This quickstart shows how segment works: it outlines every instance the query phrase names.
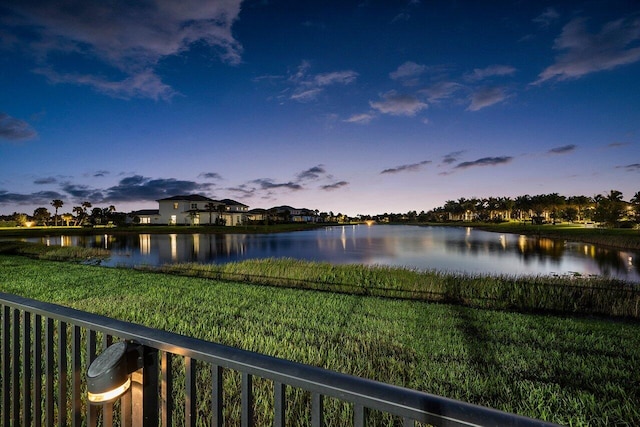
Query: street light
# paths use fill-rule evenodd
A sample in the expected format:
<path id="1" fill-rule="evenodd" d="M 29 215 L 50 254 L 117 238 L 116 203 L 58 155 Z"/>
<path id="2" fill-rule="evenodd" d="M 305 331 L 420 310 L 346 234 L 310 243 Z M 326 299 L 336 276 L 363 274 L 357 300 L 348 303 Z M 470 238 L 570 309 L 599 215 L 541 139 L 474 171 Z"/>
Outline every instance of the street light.
<path id="1" fill-rule="evenodd" d="M 129 342 L 121 341 L 110 346 L 92 362 L 87 371 L 87 388 L 88 392 L 87 397 L 89 402 L 97 404 L 107 403 L 115 401 L 127 391 L 131 386 L 131 374 L 140 368 L 139 353 L 140 345 Z"/>

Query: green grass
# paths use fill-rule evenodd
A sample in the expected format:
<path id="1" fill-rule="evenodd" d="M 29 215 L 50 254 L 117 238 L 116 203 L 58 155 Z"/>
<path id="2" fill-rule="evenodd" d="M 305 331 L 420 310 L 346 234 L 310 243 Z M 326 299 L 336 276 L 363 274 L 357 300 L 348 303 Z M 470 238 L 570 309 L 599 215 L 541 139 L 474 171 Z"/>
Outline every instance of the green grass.
<path id="1" fill-rule="evenodd" d="M 593 318 L 532 314 L 464 307 L 457 305 L 262 286 L 198 278 L 30 259 L 18 256 L 0 256 L 0 289 L 5 292 L 51 302 L 220 343 L 408 387 L 528 416 L 573 426 L 640 425 L 638 366 L 640 362 L 640 323 Z M 269 424 L 269 383 L 259 381 L 255 384 L 258 406 L 256 412 L 260 425 Z M 237 411 L 237 375 L 225 374 L 229 418 Z M 332 401 L 328 405 L 331 425 L 344 425 L 340 420 L 350 409 Z M 305 397 L 299 393 L 289 408 L 290 416 L 304 418 L 308 413 Z M 176 395 L 176 404 L 179 409 L 181 395 Z M 200 380 L 204 384 L 210 379 L 203 375 Z"/>

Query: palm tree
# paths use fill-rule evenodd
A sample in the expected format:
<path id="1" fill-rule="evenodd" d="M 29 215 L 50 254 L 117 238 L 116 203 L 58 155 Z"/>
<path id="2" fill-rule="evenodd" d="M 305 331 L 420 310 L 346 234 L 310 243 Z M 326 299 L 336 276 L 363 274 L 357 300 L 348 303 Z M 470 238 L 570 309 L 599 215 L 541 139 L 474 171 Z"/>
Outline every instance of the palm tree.
<path id="1" fill-rule="evenodd" d="M 52 200 L 51 204 L 55 209 L 55 221 L 54 219 L 55 226 L 58 226 L 58 209 L 62 207 L 63 205 L 63 201 L 58 199 L 53 199 L 55 200 Z"/>
<path id="2" fill-rule="evenodd" d="M 205 207 L 209 213 L 209 225 L 212 225 L 213 221 L 212 220 L 212 214 L 216 207 L 215 203 L 211 202 L 210 202 L 205 205 Z"/>

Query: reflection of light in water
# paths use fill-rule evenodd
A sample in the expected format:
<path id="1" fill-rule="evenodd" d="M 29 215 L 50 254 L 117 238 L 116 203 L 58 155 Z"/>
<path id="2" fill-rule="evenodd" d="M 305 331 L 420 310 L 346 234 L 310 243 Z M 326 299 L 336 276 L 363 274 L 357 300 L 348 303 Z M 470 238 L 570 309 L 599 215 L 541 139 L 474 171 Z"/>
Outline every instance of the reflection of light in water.
<path id="1" fill-rule="evenodd" d="M 526 236 L 524 235 L 520 235 L 519 238 L 518 242 L 518 246 L 522 254 L 523 253 L 526 251 Z"/>
<path id="2" fill-rule="evenodd" d="M 633 265 L 633 260 L 632 256 L 629 256 L 628 259 L 628 264 L 631 268 Z"/>
<path id="3" fill-rule="evenodd" d="M 341 233 L 341 241 L 343 249 L 344 250 L 346 250 L 346 239 L 345 228 L 343 225 Z"/>
<path id="4" fill-rule="evenodd" d="M 506 250 L 507 246 L 506 242 L 506 238 L 505 235 L 500 235 L 500 239 L 499 237 L 500 243 L 501 245 L 504 250 Z"/>
<path id="5" fill-rule="evenodd" d="M 195 256 L 199 255 L 200 249 L 200 235 L 196 233 L 192 235 L 193 241 L 193 252 Z"/>
<path id="6" fill-rule="evenodd" d="M 471 234 L 471 227 L 467 227 L 466 230 L 466 236 L 470 236 Z"/>
<path id="7" fill-rule="evenodd" d="M 104 249 L 108 249 L 109 236 L 106 233 L 104 236 Z"/>
<path id="8" fill-rule="evenodd" d="M 61 246 L 64 247 L 72 246 L 72 242 L 70 236 L 61 236 Z"/>
<path id="9" fill-rule="evenodd" d="M 46 246 L 50 246 L 50 239 L 47 237 L 45 241 Z"/>
<path id="10" fill-rule="evenodd" d="M 139 237 L 139 241 L 140 251 L 142 255 L 149 255 L 151 252 L 151 235 L 149 234 L 140 234 Z"/>
<path id="11" fill-rule="evenodd" d="M 177 235 L 175 234 L 171 234 L 169 235 L 170 239 L 171 255 L 172 261 L 176 261 L 177 259 Z"/>

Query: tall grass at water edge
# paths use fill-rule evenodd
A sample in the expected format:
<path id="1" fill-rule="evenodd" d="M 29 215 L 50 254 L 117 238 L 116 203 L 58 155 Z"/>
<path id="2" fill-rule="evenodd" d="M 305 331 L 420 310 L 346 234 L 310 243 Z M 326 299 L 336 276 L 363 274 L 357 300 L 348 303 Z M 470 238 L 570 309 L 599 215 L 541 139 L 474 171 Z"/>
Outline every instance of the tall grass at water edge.
<path id="1" fill-rule="evenodd" d="M 512 310 L 528 312 L 549 312 L 579 314 L 592 314 L 619 317 L 640 318 L 640 286 L 630 283 L 612 279 L 565 276 L 494 276 L 419 270 L 384 266 L 343 265 L 287 259 L 259 259 L 219 265 L 187 264 L 176 264 L 159 267 L 143 266 L 139 268 L 189 276 L 238 281 L 263 285 L 277 286 L 424 301 L 452 303 L 465 306 Z"/>
<path id="2" fill-rule="evenodd" d="M 640 361 L 640 324 L 635 321 L 613 321 L 597 318 L 528 314 L 464 307 L 457 304 L 433 304 L 427 302 L 251 285 L 243 283 L 38 260 L 15 256 L 0 256 L 0 287 L 2 291 L 59 304 L 198 338 L 407 387 L 533 417 L 573 426 L 640 425 L 640 384 L 637 380 L 637 367 Z M 239 426 L 239 375 L 225 371 L 225 425 Z M 287 388 L 288 414 L 292 425 L 309 426 L 309 395 Z M 257 425 L 270 425 L 273 401 L 270 381 L 255 380 Z M 198 370 L 198 425 L 206 425 L 209 415 L 210 371 Z M 346 426 L 352 408 L 330 399 L 327 403 L 327 425 Z M 184 379 L 182 362 L 178 357 L 174 362 L 176 377 L 175 408 L 184 407 L 184 397 L 178 386 Z M 370 425 L 398 425 L 396 421 L 375 415 Z M 179 413 L 174 420 L 175 425 L 182 425 Z"/>

